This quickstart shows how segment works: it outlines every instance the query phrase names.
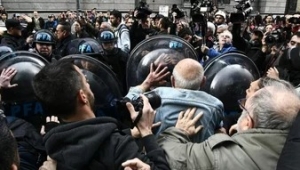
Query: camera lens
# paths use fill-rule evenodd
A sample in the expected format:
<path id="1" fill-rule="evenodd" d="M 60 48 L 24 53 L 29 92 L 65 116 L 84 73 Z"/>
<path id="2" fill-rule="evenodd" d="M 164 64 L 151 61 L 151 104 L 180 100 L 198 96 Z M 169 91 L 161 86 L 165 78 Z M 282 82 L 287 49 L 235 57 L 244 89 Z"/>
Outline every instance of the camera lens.
<path id="1" fill-rule="evenodd" d="M 145 95 L 148 99 L 151 106 L 154 110 L 161 106 L 161 97 L 156 93 L 152 91 L 150 92 L 145 94 Z"/>

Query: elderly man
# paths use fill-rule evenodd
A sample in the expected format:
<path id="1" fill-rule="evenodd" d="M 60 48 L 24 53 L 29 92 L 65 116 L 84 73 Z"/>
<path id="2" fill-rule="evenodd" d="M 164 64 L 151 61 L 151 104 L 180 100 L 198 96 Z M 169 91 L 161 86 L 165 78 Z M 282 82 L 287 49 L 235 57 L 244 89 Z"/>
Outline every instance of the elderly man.
<path id="1" fill-rule="evenodd" d="M 213 48 L 209 48 L 205 46 L 202 46 L 201 49 L 204 54 L 207 54 L 208 57 L 210 57 L 210 59 L 218 56 L 224 53 L 232 51 L 236 51 L 236 48 L 232 46 L 232 41 L 233 37 L 231 33 L 227 30 L 225 30 L 225 31 L 220 34 L 219 34 L 218 38 L 219 40 L 219 44 L 217 49 Z"/>
<path id="2" fill-rule="evenodd" d="M 189 136 L 200 130 L 193 125 L 200 117 L 199 116 L 193 117 L 194 110 L 188 110 L 184 115 L 181 113 L 175 128 L 169 128 L 161 135 L 158 141 L 161 147 L 165 150 L 168 161 L 170 165 L 171 169 L 195 169 L 199 170 L 206 169 L 248 169 L 254 170 L 275 169 L 278 159 L 285 142 L 289 130 L 300 108 L 300 101 L 295 90 L 285 83 L 278 81 L 274 81 L 274 83 L 259 90 L 245 102 L 245 106 L 241 106 L 243 111 L 238 121 L 238 133 L 231 137 L 224 134 L 217 134 L 211 137 L 203 143 L 196 144 L 189 141 Z"/>
<path id="3" fill-rule="evenodd" d="M 155 122 L 161 122 L 161 126 L 159 128 L 156 132 L 157 136 L 166 129 L 175 125 L 177 119 L 180 111 L 184 110 L 190 107 L 196 107 L 199 112 L 201 111 L 203 114 L 202 118 L 197 124 L 202 124 L 204 127 L 203 131 L 192 138 L 193 142 L 202 142 L 210 136 L 214 134 L 215 130 L 217 130 L 223 117 L 223 105 L 221 101 L 211 95 L 206 93 L 207 92 L 200 91 L 200 87 L 205 83 L 205 79 L 203 68 L 199 62 L 195 60 L 191 59 L 183 59 L 177 63 L 177 64 L 174 68 L 173 73 L 171 77 L 171 81 L 172 87 L 159 87 L 154 90 L 162 99 L 162 103 L 161 107 L 156 110 Z M 168 69 L 167 68 L 161 69 L 162 64 L 154 71 L 152 64 L 151 70 L 148 76 L 143 83 L 139 86 L 130 89 L 129 94 L 126 96 L 130 98 L 134 97 L 138 97 L 138 94 L 142 93 L 148 90 L 152 87 L 158 84 L 155 84 L 163 79 L 169 74 L 164 72 Z"/>

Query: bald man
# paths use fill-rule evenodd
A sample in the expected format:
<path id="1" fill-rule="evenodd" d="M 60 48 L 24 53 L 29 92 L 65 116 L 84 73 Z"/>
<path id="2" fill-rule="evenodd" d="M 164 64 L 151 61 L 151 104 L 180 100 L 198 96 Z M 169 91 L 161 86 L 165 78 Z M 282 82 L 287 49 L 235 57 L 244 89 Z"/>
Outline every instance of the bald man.
<path id="1" fill-rule="evenodd" d="M 199 63 L 198 61 L 191 59 L 183 59 L 175 65 L 171 78 L 171 83 L 172 87 L 159 87 L 154 89 L 155 92 L 160 95 L 162 99 L 162 106 L 156 110 L 155 122 L 161 122 L 161 124 L 154 132 L 157 136 L 166 129 L 175 125 L 180 112 L 188 108 L 193 107 L 197 108 L 197 115 L 202 111 L 203 115 L 201 119 L 196 125 L 204 125 L 202 131 L 191 138 L 192 142 L 201 142 L 203 141 L 215 133 L 215 130 L 219 129 L 220 123 L 223 117 L 223 105 L 221 101 L 200 89 L 205 83 L 205 79 L 203 67 Z M 167 67 L 163 68 L 161 64 L 155 71 L 153 65 L 151 65 L 151 69 L 148 76 L 142 84 L 136 87 L 132 87 L 128 93 L 127 97 L 131 98 L 136 97 L 152 88 L 165 79 L 170 73 L 167 72 Z"/>

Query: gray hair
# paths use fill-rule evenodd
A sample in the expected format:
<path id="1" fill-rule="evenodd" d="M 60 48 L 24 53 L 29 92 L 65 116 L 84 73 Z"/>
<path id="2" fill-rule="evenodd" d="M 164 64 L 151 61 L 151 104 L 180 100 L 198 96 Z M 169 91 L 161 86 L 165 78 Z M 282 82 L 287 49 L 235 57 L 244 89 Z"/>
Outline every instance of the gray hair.
<path id="1" fill-rule="evenodd" d="M 200 85 L 203 79 L 204 75 L 204 73 L 203 69 L 200 69 L 196 68 L 198 69 L 196 73 L 194 74 L 192 79 L 187 79 L 182 75 L 175 69 L 173 71 L 173 75 L 177 89 L 178 88 L 193 90 L 198 90 L 200 89 Z"/>
<path id="2" fill-rule="evenodd" d="M 109 30 L 113 31 L 113 28 L 109 22 L 102 22 L 100 26 L 102 25 L 105 29 L 109 29 Z"/>
<path id="3" fill-rule="evenodd" d="M 276 79 L 268 77 L 262 77 L 264 78 L 260 78 L 258 83 L 259 89 L 261 89 L 268 86 L 275 86 L 279 88 L 287 88 L 293 91 L 294 90 L 294 86 L 291 83 L 281 79 Z"/>
<path id="4" fill-rule="evenodd" d="M 278 81 L 269 82 L 268 86 L 266 86 L 257 92 L 254 96 L 249 99 L 250 105 L 250 109 L 253 113 L 254 127 L 256 128 L 273 129 L 285 130 L 290 128 L 300 108 L 300 100 L 295 89 L 290 86 L 287 82 L 282 80 Z"/>

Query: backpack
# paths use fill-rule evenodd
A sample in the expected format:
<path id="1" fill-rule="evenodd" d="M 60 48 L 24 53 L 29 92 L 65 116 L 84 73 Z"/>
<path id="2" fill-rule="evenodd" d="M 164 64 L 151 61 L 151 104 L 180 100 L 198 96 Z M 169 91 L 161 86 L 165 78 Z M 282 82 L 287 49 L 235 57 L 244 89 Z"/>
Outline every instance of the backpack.
<path id="1" fill-rule="evenodd" d="M 118 36 L 115 38 L 120 38 L 122 33 L 126 31 L 129 32 L 129 31 L 126 25 L 124 24 L 122 24 L 119 28 L 119 29 L 115 31 L 115 36 Z"/>
<path id="2" fill-rule="evenodd" d="M 20 160 L 20 170 L 38 170 L 39 168 L 43 163 L 46 159 L 47 155 L 45 149 L 43 145 L 43 140 L 42 135 L 40 135 L 34 126 L 28 122 L 22 119 L 20 119 L 16 117 L 8 117 L 10 116 L 6 117 L 8 127 L 9 127 L 13 134 L 16 140 L 18 145 L 18 149 Z"/>

